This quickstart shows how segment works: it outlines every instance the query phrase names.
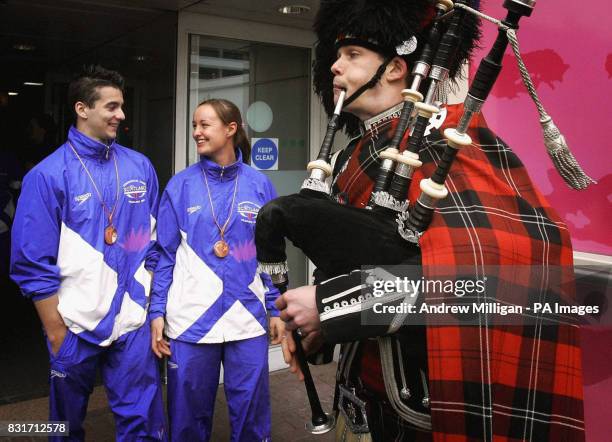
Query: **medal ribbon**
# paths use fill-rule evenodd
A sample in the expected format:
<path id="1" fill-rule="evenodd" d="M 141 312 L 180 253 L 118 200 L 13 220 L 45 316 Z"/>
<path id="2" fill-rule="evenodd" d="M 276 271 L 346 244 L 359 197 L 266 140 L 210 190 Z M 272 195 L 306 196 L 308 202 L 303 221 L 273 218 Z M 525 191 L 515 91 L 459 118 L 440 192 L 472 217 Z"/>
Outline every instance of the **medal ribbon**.
<path id="1" fill-rule="evenodd" d="M 117 186 L 115 200 L 112 210 L 110 210 L 104 201 L 102 195 L 99 190 L 93 178 L 85 164 L 74 147 L 69 140 L 68 143 L 73 151 L 75 155 L 80 162 L 82 166 L 90 180 L 93 186 L 100 201 L 104 211 L 108 219 L 109 227 L 113 227 L 112 219 L 114 214 L 117 207 L 119 195 L 119 179 L 118 166 L 116 156 L 113 152 L 113 158 L 115 167 L 116 175 L 116 180 Z"/>
<path id="2" fill-rule="evenodd" d="M 215 215 L 213 203 L 209 186 L 205 170 L 201 168 L 202 173 L 204 177 L 205 182 L 208 196 L 211 208 L 212 217 L 220 233 L 221 239 L 224 242 L 224 234 L 232 215 L 235 198 L 237 193 L 239 173 L 237 175 L 235 179 L 235 184 L 231 203 L 229 212 L 228 217 L 222 227 L 219 224 Z"/>

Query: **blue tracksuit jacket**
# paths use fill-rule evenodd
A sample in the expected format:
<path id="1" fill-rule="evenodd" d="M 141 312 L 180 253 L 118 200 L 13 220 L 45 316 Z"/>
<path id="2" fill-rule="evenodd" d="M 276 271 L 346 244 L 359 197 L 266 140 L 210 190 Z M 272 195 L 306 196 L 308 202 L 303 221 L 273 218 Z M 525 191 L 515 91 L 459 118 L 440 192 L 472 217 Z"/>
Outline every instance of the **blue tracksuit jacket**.
<path id="1" fill-rule="evenodd" d="M 237 163 L 223 167 L 206 158 L 182 171 L 171 179 L 160 200 L 158 231 L 159 262 L 155 272 L 150 311 L 151 319 L 166 314 L 166 333 L 170 338 L 193 343 L 217 343 L 260 336 L 266 332 L 266 309 L 274 316 L 279 315 L 273 303 L 279 293 L 271 283 L 268 275 L 256 273 L 257 266 L 254 233 L 256 218 L 259 208 L 277 195 L 268 177 L 241 162 L 241 152 L 237 150 Z M 207 175 L 216 218 L 221 227 L 229 216 L 236 178 L 238 187 L 225 237 L 230 247 L 230 255 L 220 259 L 213 253 L 213 244 L 221 238 L 213 218 L 203 173 Z"/>
<path id="2" fill-rule="evenodd" d="M 155 172 L 149 160 L 140 153 L 114 143 L 109 146 L 88 137 L 73 127 L 69 131 L 68 138 L 89 170 L 108 208 L 113 208 L 118 189 L 118 201 L 113 221 L 118 233 L 118 242 L 112 246 L 104 243 L 104 229 L 108 224 L 107 217 L 94 187 L 68 142 L 64 144 L 30 171 L 24 179 L 12 231 L 11 276 L 24 295 L 35 300 L 58 294 L 59 298 L 58 310 L 70 330 L 89 342 L 106 347 L 122 335 L 141 326 L 145 321 L 151 279 L 146 268 L 154 269 L 158 253 L 153 249 L 158 198 L 158 184 Z M 117 159 L 119 181 L 117 185 L 114 155 Z"/>

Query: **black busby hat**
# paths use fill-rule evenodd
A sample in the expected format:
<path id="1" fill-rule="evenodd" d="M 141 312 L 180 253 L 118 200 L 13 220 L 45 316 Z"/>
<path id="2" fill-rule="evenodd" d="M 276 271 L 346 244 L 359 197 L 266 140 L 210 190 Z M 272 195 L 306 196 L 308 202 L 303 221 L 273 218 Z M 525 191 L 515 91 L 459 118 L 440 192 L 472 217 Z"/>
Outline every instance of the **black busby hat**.
<path id="1" fill-rule="evenodd" d="M 418 58 L 434 15 L 434 1 L 430 0 L 321 0 L 320 8 L 315 19 L 313 28 L 318 38 L 313 65 L 313 84 L 315 92 L 320 97 L 328 115 L 332 115 L 334 109 L 333 98 L 333 77 L 331 66 L 335 61 L 338 48 L 344 45 L 359 45 L 378 52 L 387 59 L 397 55 L 402 56 L 410 66 Z M 459 74 L 462 63 L 469 57 L 479 37 L 479 20 L 471 14 L 466 14 L 461 33 L 461 44 L 450 67 L 449 77 L 453 79 Z M 351 134 L 357 131 L 359 122 L 356 117 L 343 112 L 339 123 Z M 470 6 L 477 8 L 480 0 L 467 0 Z M 414 41 L 416 37 L 417 49 L 409 48 Z"/>

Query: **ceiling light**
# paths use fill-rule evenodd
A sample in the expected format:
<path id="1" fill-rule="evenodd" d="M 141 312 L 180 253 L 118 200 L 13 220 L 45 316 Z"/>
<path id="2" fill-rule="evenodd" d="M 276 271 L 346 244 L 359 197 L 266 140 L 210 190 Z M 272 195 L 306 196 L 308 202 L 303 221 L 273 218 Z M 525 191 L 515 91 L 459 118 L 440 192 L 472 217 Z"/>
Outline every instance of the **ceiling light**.
<path id="1" fill-rule="evenodd" d="M 33 51 L 37 48 L 35 46 L 30 44 L 24 43 L 17 43 L 13 45 L 13 48 L 20 51 Z"/>
<path id="2" fill-rule="evenodd" d="M 9 91 L 8 94 L 10 96 L 17 96 L 18 94 L 18 92 Z"/>
<path id="3" fill-rule="evenodd" d="M 303 5 L 285 5 L 278 8 L 278 11 L 283 14 L 290 15 L 298 15 L 310 11 L 310 7 Z"/>
<path id="4" fill-rule="evenodd" d="M 136 55 L 132 56 L 132 59 L 137 62 L 142 62 L 149 61 L 151 57 L 147 56 L 148 55 L 138 54 L 140 55 Z"/>
<path id="5" fill-rule="evenodd" d="M 30 86 L 43 86 L 44 84 L 45 83 L 37 82 L 24 82 L 23 85 Z"/>

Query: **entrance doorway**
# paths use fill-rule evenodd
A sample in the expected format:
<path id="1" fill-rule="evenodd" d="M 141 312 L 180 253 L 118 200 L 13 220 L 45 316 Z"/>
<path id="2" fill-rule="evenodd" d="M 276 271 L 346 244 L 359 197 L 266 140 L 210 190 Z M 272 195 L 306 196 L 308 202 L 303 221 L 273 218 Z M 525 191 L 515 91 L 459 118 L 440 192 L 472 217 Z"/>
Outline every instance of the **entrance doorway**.
<path id="1" fill-rule="evenodd" d="M 66 91 L 72 76 L 86 64 L 98 64 L 120 72 L 126 79 L 125 108 L 127 118 L 120 128 L 118 142 L 141 152 L 150 158 L 164 187 L 173 172 L 177 11 L 169 9 L 145 7 L 146 2 L 93 2 L 85 0 L 40 0 L 30 1 L 0 0 L 0 134 L 0 274 L 0 293 L 2 297 L 4 315 L 0 327 L 0 404 L 24 400 L 48 394 L 48 356 L 40 324 L 32 303 L 21 296 L 17 288 L 8 277 L 8 264 L 10 232 L 14 207 L 19 194 L 20 181 L 28 170 L 63 143 L 72 121 L 72 112 L 66 104 Z"/>

